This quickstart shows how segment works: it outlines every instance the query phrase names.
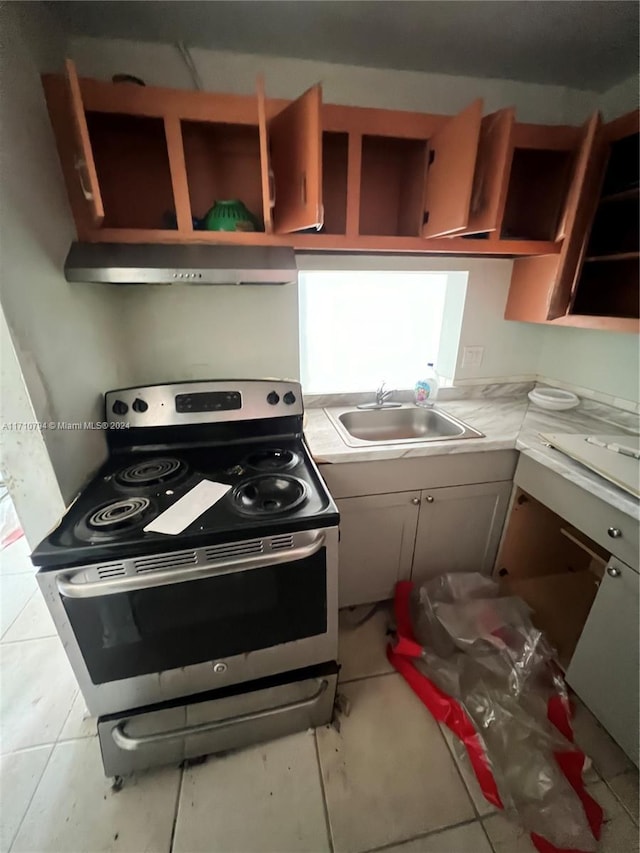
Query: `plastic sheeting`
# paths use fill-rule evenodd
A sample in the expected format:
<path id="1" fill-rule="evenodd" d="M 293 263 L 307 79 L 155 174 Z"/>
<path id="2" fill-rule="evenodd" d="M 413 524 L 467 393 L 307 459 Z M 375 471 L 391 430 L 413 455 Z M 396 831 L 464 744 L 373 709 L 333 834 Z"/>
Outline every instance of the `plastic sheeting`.
<path id="1" fill-rule="evenodd" d="M 595 852 L 602 822 L 602 810 L 584 789 L 582 778 L 584 755 L 574 746 L 569 717 L 569 703 L 564 679 L 554 660 L 554 650 L 531 621 L 529 607 L 517 597 L 501 597 L 497 583 L 477 573 L 458 573 L 439 576 L 419 586 L 406 582 L 397 584 L 395 608 L 399 640 L 387 652 L 394 667 L 403 675 L 437 720 L 446 724 L 463 743 L 486 799 L 530 832 L 533 843 L 541 853 L 559 853 L 563 851 Z"/>

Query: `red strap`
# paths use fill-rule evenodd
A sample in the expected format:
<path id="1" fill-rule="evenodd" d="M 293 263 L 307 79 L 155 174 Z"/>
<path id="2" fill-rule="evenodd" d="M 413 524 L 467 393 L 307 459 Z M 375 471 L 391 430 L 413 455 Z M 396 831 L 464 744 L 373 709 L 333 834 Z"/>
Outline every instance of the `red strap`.
<path id="1" fill-rule="evenodd" d="M 413 635 L 409 612 L 409 597 L 413 586 L 413 582 L 403 581 L 396 584 L 394 607 L 398 638 L 395 644 L 387 646 L 387 656 L 392 665 L 403 677 L 437 721 L 444 724 L 463 742 L 483 794 L 490 804 L 502 809 L 503 805 L 481 741 L 473 723 L 459 703 L 441 690 L 428 678 L 416 669 L 411 660 L 422 656 L 422 648 Z M 555 760 L 581 800 L 590 827 L 595 838 L 600 839 L 603 816 L 602 807 L 585 791 L 582 775 L 584 755 L 578 748 L 574 750 L 554 753 Z M 560 696 L 554 696 L 548 702 L 548 719 L 573 744 L 573 734 L 567 707 Z M 557 848 L 537 833 L 531 833 L 531 841 L 540 853 L 579 853 L 579 851 Z"/>

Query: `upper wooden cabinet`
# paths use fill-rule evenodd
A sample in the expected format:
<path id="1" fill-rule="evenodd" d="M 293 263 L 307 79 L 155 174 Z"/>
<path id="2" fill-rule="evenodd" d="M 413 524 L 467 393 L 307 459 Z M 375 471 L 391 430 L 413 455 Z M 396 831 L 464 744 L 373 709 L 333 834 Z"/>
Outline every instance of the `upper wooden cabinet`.
<path id="1" fill-rule="evenodd" d="M 119 86 L 110 85 L 108 98 L 96 108 L 94 99 L 78 79 L 73 62 L 67 62 L 67 76 L 45 79 L 47 102 L 78 233 L 80 240 L 118 239 L 120 235 L 168 231 L 177 234 L 176 209 L 182 188 L 176 171 L 181 168 L 184 177 L 184 153 L 180 160 L 169 148 L 169 142 L 176 142 L 175 138 L 167 136 L 165 119 L 160 109 L 133 110 L 119 107 Z"/>
<path id="2" fill-rule="evenodd" d="M 557 237 L 562 240 L 559 254 L 515 260 L 505 319 L 634 332 L 639 330 L 639 292 L 638 281 L 639 241 L 638 202 L 639 198 L 638 151 L 638 112 L 633 112 L 605 126 L 597 113 L 582 127 L 580 144 L 573 158 L 566 203 L 558 220 Z"/>
<path id="3" fill-rule="evenodd" d="M 292 103 L 265 97 L 262 83 L 253 97 L 117 84 L 78 77 L 71 62 L 68 77 L 44 74 L 43 83 L 79 239 L 87 241 L 134 242 L 185 242 L 290 245 L 299 249 L 508 255 L 555 254 L 561 249 L 552 230 L 503 228 L 501 211 L 508 210 L 514 171 L 509 164 L 518 151 L 518 130 L 512 109 L 482 118 L 480 101 L 453 117 L 322 104 L 321 87 L 314 87 Z M 216 200 L 240 199 L 252 214 L 256 231 L 203 231 L 203 219 Z M 534 127 L 551 149 L 570 157 L 577 130 L 571 128 Z"/>
<path id="4" fill-rule="evenodd" d="M 43 75 L 43 85 L 79 239 L 85 241 L 288 245 L 300 250 L 407 252 L 516 257 L 506 319 L 631 330 L 638 324 L 638 236 L 637 115 L 604 126 L 596 115 L 582 128 L 517 124 L 513 108 L 483 116 L 482 101 L 475 101 L 454 117 L 323 104 L 319 85 L 290 102 L 266 98 L 262 80 L 254 97 L 157 88 L 79 78 L 71 61 L 64 75 Z M 206 230 L 205 217 L 216 201 L 239 199 L 251 214 L 236 231 Z"/>

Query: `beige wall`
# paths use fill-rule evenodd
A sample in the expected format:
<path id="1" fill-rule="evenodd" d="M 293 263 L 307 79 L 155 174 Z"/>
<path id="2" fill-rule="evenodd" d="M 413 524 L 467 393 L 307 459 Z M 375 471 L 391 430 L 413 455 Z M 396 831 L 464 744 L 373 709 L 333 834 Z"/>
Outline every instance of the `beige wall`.
<path id="1" fill-rule="evenodd" d="M 537 370 L 540 375 L 565 383 L 597 391 L 628 402 L 640 402 L 640 355 L 638 335 L 565 328 L 545 327 L 541 345 L 541 355 Z"/>
<path id="2" fill-rule="evenodd" d="M 296 285 L 195 287 L 177 285 L 170 287 L 122 287 L 118 295 L 122 297 L 122 327 L 127 343 L 127 357 L 130 361 L 132 384 L 142 384 L 187 379 L 276 377 L 297 379 L 299 375 L 297 290 Z"/>
<path id="3" fill-rule="evenodd" d="M 75 234 L 39 77 L 41 71 L 60 68 L 67 46 L 44 5 L 7 3 L 0 9 L 2 33 L 0 119 L 0 150 L 2 155 L 0 177 L 0 299 L 33 414 L 40 421 L 101 421 L 101 392 L 118 385 L 126 378 L 121 362 L 123 350 L 119 322 L 119 300 L 113 288 L 67 284 L 62 273 L 64 257 Z M 43 437 L 63 499 L 69 502 L 89 473 L 105 455 L 104 437 L 99 431 L 47 431 Z M 32 471 L 7 471 L 16 488 L 27 482 Z M 40 458 L 13 457 L 12 465 L 31 467 L 40 463 Z"/>
<path id="4" fill-rule="evenodd" d="M 620 82 L 601 95 L 599 101 L 599 107 L 603 114 L 604 119 L 608 121 L 634 109 L 637 109 L 640 102 L 639 93 L 639 82 L 638 75 L 636 74 Z"/>
<path id="5" fill-rule="evenodd" d="M 484 97 L 486 111 L 516 105 L 519 121 L 550 123 L 581 122 L 591 109 L 598 95 L 591 91 L 505 80 L 477 78 L 385 69 L 376 69 L 306 60 L 206 50 L 194 48 L 191 53 L 205 90 L 243 94 L 254 93 L 257 73 L 265 74 L 268 95 L 274 97 L 295 98 L 311 85 L 322 82 L 324 101 L 329 103 L 452 114 L 465 107 L 476 97 Z M 174 46 L 110 39 L 76 38 L 71 41 L 71 53 L 83 75 L 110 79 L 113 73 L 124 72 L 139 76 L 150 84 L 193 89 L 193 84 L 183 60 Z"/>

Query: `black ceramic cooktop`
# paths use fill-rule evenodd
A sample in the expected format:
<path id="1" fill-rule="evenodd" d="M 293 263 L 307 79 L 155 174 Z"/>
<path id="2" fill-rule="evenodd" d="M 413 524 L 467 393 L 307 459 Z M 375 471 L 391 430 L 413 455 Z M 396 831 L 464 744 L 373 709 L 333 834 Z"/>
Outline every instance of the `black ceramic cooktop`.
<path id="1" fill-rule="evenodd" d="M 301 437 L 279 436 L 255 441 L 226 442 L 220 445 L 128 447 L 122 450 L 115 450 L 65 514 L 59 525 L 32 553 L 32 562 L 43 569 L 163 552 L 334 525 L 338 523 L 338 512 Z M 143 527 L 205 478 L 232 486 L 226 495 L 177 536 L 144 531 Z"/>

